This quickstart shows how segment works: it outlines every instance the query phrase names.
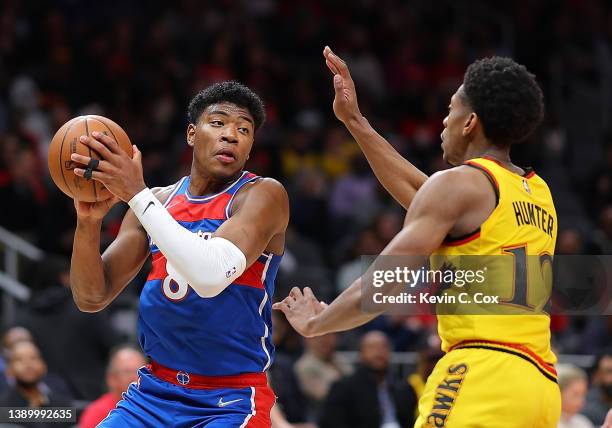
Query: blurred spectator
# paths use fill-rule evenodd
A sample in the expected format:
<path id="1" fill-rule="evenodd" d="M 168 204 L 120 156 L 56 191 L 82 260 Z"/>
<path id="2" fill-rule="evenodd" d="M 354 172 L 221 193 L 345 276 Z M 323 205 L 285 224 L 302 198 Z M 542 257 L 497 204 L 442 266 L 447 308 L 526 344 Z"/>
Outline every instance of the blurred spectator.
<path id="1" fill-rule="evenodd" d="M 75 306 L 70 289 L 69 262 L 61 257 L 49 256 L 30 269 L 33 274 L 30 282 L 33 288 L 33 294 L 27 306 L 19 315 L 20 323 L 30 330 L 51 370 L 64 378 L 68 383 L 74 398 L 81 400 L 93 400 L 102 393 L 104 374 L 110 349 L 121 341 L 109 321 L 109 311 L 92 314 L 81 313 Z"/>
<path id="2" fill-rule="evenodd" d="M 138 381 L 138 369 L 146 364 L 146 360 L 140 349 L 130 345 L 120 345 L 111 352 L 109 364 L 106 373 L 106 384 L 109 391 L 103 395 L 89 405 L 84 411 L 80 418 L 79 423 L 79 428 L 93 428 L 104 419 L 122 397 L 122 393 L 126 391 L 131 383 Z"/>
<path id="3" fill-rule="evenodd" d="M 9 354 L 9 350 L 18 342 L 26 341 L 33 342 L 33 339 L 30 331 L 23 327 L 19 326 L 8 328 L 2 337 L 2 351 L 0 354 L 0 369 L 1 373 L 0 378 L 0 392 L 5 391 L 12 382 L 12 380 L 7 378 L 6 371 L 7 362 Z"/>
<path id="4" fill-rule="evenodd" d="M 586 373 L 576 366 L 559 364 L 556 369 L 558 374 L 558 381 L 561 392 L 561 417 L 557 428 L 593 428 L 591 422 L 584 416 L 579 414 L 584 405 L 588 385 Z"/>
<path id="5" fill-rule="evenodd" d="M 612 352 L 608 347 L 608 350 L 599 355 L 595 362 L 591 378 L 591 386 L 587 394 L 586 403 L 582 412 L 594 425 L 598 426 L 604 423 L 606 417 L 606 413 L 612 408 Z"/>
<path id="6" fill-rule="evenodd" d="M 35 343 L 29 330 L 20 326 L 16 326 L 8 329 L 2 338 L 2 374 L 0 377 L 0 393 L 15 385 L 15 379 L 8 374 L 6 370 L 6 364 L 5 362 L 10 354 L 11 350 L 15 344 L 23 342 L 30 342 Z M 47 371 L 41 383 L 42 387 L 52 390 L 59 395 L 67 399 L 72 399 L 72 394 L 70 389 L 65 380 L 59 375 L 51 371 Z"/>
<path id="7" fill-rule="evenodd" d="M 319 424 L 320 428 L 387 428 L 412 427 L 414 423 L 414 410 L 417 404 L 417 396 L 407 383 L 389 377 L 388 372 L 390 361 L 390 343 L 384 332 L 372 331 L 363 336 L 360 347 L 360 364 L 355 373 L 334 383 L 322 407 Z"/>
<path id="8" fill-rule="evenodd" d="M 351 365 L 336 353 L 337 335 L 333 333 L 321 336 L 305 339 L 305 352 L 295 363 L 294 369 L 300 384 L 300 386 L 307 399 L 309 411 L 315 418 L 319 411 L 320 406 L 327 394 L 332 383 L 353 371 Z"/>
<path id="9" fill-rule="evenodd" d="M 47 371 L 47 367 L 38 349 L 35 344 L 29 341 L 20 341 L 13 345 L 8 355 L 7 375 L 11 376 L 15 381 L 15 385 L 10 387 L 0 398 L 0 406 L 7 407 L 31 407 L 35 408 L 44 407 L 65 407 L 70 406 L 70 401 L 58 395 L 41 382 Z M 58 426 L 55 424 L 28 424 L 28 426 Z"/>

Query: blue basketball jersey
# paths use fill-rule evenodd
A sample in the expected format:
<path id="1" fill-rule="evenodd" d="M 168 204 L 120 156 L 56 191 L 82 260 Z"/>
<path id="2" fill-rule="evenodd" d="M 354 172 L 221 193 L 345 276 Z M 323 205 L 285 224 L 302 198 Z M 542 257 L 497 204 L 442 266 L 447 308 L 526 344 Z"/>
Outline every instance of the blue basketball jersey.
<path id="1" fill-rule="evenodd" d="M 266 371 L 273 361 L 274 349 L 271 339 L 271 300 L 274 290 L 274 282 L 282 256 L 264 252 L 245 272 L 216 297 L 204 298 L 197 295 L 177 273 L 154 243 L 150 241 L 152 268 L 143 289 L 140 299 L 138 330 L 139 341 L 146 355 L 164 366 L 206 376 L 225 376 Z M 242 186 L 261 178 L 244 170 L 241 176 L 224 190 L 212 196 L 191 196 L 188 191 L 190 176 L 182 178 L 175 186 L 164 206 L 183 227 L 207 240 L 230 216 L 233 198 Z"/>

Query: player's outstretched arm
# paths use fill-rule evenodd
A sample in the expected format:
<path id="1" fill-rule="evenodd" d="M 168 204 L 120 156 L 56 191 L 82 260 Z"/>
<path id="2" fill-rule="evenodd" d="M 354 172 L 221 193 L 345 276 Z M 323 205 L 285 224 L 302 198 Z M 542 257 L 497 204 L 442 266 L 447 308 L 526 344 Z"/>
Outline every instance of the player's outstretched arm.
<path id="1" fill-rule="evenodd" d="M 361 114 L 357 101 L 355 86 L 346 63 L 326 46 L 323 52 L 327 66 L 333 74 L 333 84 L 335 92 L 333 107 L 335 115 L 347 128 L 359 145 L 379 181 L 398 203 L 407 209 L 412 201 L 416 193 L 426 180 L 427 176 L 397 152 L 390 143 L 374 130 L 365 117 Z"/>
<path id="2" fill-rule="evenodd" d="M 405 226 L 387 246 L 380 255 L 406 256 L 406 268 L 416 270 L 423 266 L 427 259 L 441 244 L 447 235 L 463 222 L 468 213 L 480 204 L 494 201 L 494 194 L 484 175 L 475 170 L 471 171 L 464 166 L 434 174 L 417 193 L 408 211 Z M 273 308 L 284 312 L 288 320 L 299 333 L 307 337 L 322 335 L 327 333 L 348 330 L 364 324 L 382 313 L 383 309 L 378 312 L 366 312 L 361 309 L 361 299 L 376 292 L 381 292 L 386 295 L 397 294 L 403 286 L 374 288 L 372 284 L 362 285 L 362 278 L 359 278 L 326 308 L 322 306 L 308 287 L 302 292 L 296 286 L 291 290 L 290 295 L 281 302 L 275 304 Z M 378 259 L 371 266 L 384 266 L 384 262 Z"/>

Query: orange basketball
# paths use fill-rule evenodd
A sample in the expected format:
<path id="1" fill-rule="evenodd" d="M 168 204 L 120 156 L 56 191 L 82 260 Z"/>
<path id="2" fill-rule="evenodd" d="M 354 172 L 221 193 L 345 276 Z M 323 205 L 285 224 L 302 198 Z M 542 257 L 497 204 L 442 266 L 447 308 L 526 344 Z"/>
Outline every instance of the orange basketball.
<path id="1" fill-rule="evenodd" d="M 86 165 L 79 164 L 71 160 L 71 154 L 76 153 L 93 158 L 101 159 L 100 154 L 80 142 L 79 138 L 82 134 L 91 137 L 92 132 L 97 131 L 112 137 L 128 155 L 132 157 L 132 145 L 129 138 L 123 129 L 113 121 L 105 117 L 96 115 L 87 115 L 73 118 L 62 126 L 53 137 L 48 151 L 48 165 L 51 177 L 60 190 L 72 198 L 87 202 L 94 202 L 106 200 L 113 195 L 100 183 L 94 180 L 87 180 L 74 174 L 73 169 L 78 168 L 86 168 Z"/>

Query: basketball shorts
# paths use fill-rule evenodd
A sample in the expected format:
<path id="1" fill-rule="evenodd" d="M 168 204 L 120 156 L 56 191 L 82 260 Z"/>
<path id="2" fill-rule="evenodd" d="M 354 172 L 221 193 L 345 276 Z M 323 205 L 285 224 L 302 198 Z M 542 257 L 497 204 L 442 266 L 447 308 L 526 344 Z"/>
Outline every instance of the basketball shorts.
<path id="1" fill-rule="evenodd" d="M 275 395 L 267 385 L 244 387 L 194 389 L 165 381 L 152 374 L 150 367 L 144 367 L 139 370 L 139 381 L 132 383 L 116 406 L 98 426 L 102 428 L 115 427 L 130 428 L 134 427 L 185 428 L 199 427 L 216 428 L 271 428 L 270 411 L 275 402 Z"/>
<path id="2" fill-rule="evenodd" d="M 428 379 L 422 396 L 419 401 L 419 415 L 414 428 L 444 427 L 503 428 L 556 428 L 561 412 L 560 392 L 556 379 L 554 368 L 546 364 L 528 350 L 517 345 L 499 344 L 491 342 L 464 342 L 446 354 L 437 364 Z"/>

